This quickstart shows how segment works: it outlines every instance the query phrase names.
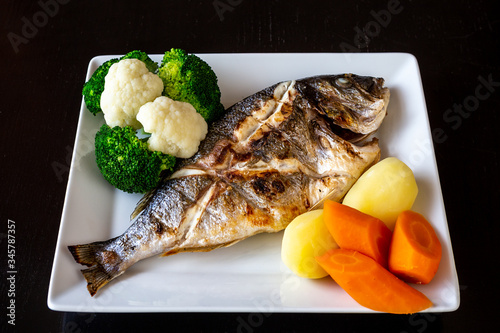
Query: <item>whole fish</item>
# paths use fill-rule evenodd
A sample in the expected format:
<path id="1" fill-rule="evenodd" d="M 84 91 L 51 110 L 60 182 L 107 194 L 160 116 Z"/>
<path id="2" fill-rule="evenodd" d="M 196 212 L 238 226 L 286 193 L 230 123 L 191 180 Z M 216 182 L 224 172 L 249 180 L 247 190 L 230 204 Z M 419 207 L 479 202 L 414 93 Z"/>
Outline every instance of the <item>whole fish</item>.
<path id="1" fill-rule="evenodd" d="M 159 254 L 168 255 L 188 251 L 208 251 L 233 244 L 258 233 L 281 231 L 298 215 L 321 206 L 326 198 L 339 201 L 364 171 L 379 160 L 380 152 L 377 139 L 367 137 L 377 130 L 385 116 L 389 98 L 389 91 L 382 78 L 367 77 L 351 74 L 318 76 L 275 84 L 245 99 L 229 108 L 221 120 L 213 123 L 197 154 L 181 163 L 176 172 L 166 179 L 155 189 L 143 197 L 132 214 L 134 222 L 121 236 L 105 241 L 82 245 L 68 246 L 76 262 L 90 267 L 82 270 L 92 297 L 102 287 L 138 261 Z"/>

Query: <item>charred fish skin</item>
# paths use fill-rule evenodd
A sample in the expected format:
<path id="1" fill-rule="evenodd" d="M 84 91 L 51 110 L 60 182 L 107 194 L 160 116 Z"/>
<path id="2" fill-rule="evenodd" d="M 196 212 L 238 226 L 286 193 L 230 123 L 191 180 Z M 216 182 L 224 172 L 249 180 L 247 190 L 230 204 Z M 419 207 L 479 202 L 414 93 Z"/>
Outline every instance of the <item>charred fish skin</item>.
<path id="1" fill-rule="evenodd" d="M 197 154 L 179 164 L 178 170 L 142 199 L 133 213 L 134 222 L 122 235 L 106 241 L 68 247 L 77 263 L 89 266 L 82 271 L 87 283 L 87 288 L 92 296 L 107 283 L 121 274 L 137 261 L 160 254 L 167 255 L 188 251 L 208 251 L 232 244 L 261 232 L 275 232 L 283 229 L 298 215 L 321 206 L 326 198 L 339 201 L 362 173 L 380 158 L 380 150 L 377 139 L 359 141 L 377 129 L 386 113 L 389 90 L 383 86 L 383 79 L 345 74 L 313 77 L 300 80 L 281 82 L 252 95 L 229 108 L 223 118 L 212 125 Z"/>

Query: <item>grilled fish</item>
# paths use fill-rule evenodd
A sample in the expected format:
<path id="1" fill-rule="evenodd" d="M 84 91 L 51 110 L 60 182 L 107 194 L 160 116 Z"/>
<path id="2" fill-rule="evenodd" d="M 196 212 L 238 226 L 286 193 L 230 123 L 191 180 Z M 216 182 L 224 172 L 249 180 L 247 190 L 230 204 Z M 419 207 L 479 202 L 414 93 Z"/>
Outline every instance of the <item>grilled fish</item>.
<path id="1" fill-rule="evenodd" d="M 389 98 L 389 91 L 382 78 L 366 77 L 349 74 L 312 77 L 275 84 L 245 99 L 229 108 L 223 118 L 212 125 L 198 152 L 191 158 L 181 162 L 176 172 L 164 179 L 158 187 L 144 196 L 130 217 L 135 221 L 121 236 L 105 241 L 68 247 L 76 262 L 89 267 L 82 270 L 91 296 L 137 261 L 159 254 L 168 255 L 188 251 L 208 251 L 233 244 L 258 233 L 281 231 L 298 215 L 321 206 L 326 199 L 339 201 L 365 169 L 378 161 L 381 154 L 377 139 L 369 135 L 377 130 L 385 116 Z"/>

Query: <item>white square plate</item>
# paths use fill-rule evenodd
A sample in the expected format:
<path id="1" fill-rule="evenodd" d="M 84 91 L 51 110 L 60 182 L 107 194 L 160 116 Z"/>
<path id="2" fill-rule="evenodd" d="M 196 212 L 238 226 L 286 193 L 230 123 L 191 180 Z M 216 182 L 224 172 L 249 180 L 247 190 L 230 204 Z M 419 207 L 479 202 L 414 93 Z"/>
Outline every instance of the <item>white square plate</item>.
<path id="1" fill-rule="evenodd" d="M 166 257 L 154 257 L 137 263 L 121 276 L 91 297 L 86 288 L 86 283 L 80 271 L 83 267 L 73 260 L 66 246 L 105 240 L 123 233 L 130 224 L 129 217 L 141 195 L 130 195 L 114 189 L 102 178 L 94 160 L 94 135 L 104 121 L 102 115 L 91 116 L 82 101 L 74 151 L 48 294 L 48 305 L 52 310 L 83 312 L 341 312 L 361 313 L 374 312 L 359 305 L 329 278 L 310 280 L 297 277 L 286 268 L 280 258 L 282 233 L 256 235 L 232 246 L 205 253 L 184 253 Z M 223 104 L 228 107 L 247 96 L 280 81 L 301 78 L 314 75 L 348 73 L 383 77 L 391 91 L 388 115 L 378 132 L 383 157 L 396 156 L 413 169 L 419 188 L 419 193 L 413 209 L 427 217 L 434 227 L 443 245 L 443 258 L 436 276 L 430 284 L 414 286 L 429 297 L 435 306 L 426 311 L 443 312 L 456 310 L 459 305 L 459 287 L 435 158 L 418 64 L 413 55 L 400 53 L 360 54 L 303 53 L 299 54 L 200 54 L 199 56 L 209 63 L 219 78 Z M 113 56 L 100 56 L 92 59 L 88 67 L 87 80 L 97 67 Z M 152 59 L 159 63 L 163 55 L 152 55 Z"/>

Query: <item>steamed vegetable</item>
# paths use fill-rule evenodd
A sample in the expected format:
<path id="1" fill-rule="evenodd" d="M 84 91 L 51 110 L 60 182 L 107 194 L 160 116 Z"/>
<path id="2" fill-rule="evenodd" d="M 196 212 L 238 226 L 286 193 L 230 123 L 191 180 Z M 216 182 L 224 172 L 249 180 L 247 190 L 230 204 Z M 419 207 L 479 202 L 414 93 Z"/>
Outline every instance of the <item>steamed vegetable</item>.
<path id="1" fill-rule="evenodd" d="M 189 158 L 197 152 L 200 143 L 205 137 L 208 131 L 207 123 L 191 104 L 184 102 L 176 101 L 164 96 L 156 98 L 153 102 L 147 103 L 141 107 L 137 116 L 137 120 L 144 126 L 144 131 L 151 134 L 148 143 L 151 150 L 158 151 L 181 158 Z"/>
<path id="2" fill-rule="evenodd" d="M 110 184 L 123 191 L 131 193 L 145 193 L 157 185 L 161 177 L 166 174 L 171 172 L 175 164 L 175 157 L 158 152 L 154 152 L 148 149 L 148 146 L 144 139 L 139 139 L 136 135 L 135 130 L 129 126 L 122 128 L 118 126 L 112 128 L 104 124 L 96 134 L 95 139 L 95 150 L 96 162 L 99 169 L 104 177 Z"/>
<path id="3" fill-rule="evenodd" d="M 144 193 L 156 186 L 162 177 L 171 173 L 177 157 L 187 158 L 195 154 L 207 131 L 207 121 L 212 121 L 221 115 L 224 109 L 220 101 L 220 92 L 215 74 L 209 65 L 195 55 L 188 55 L 184 50 L 172 49 L 163 58 L 160 78 L 157 64 L 144 52 L 137 50 L 128 53 L 122 57 L 108 60 L 96 69 L 89 80 L 85 83 L 82 92 L 88 110 L 94 115 L 103 112 L 106 123 L 96 134 L 96 162 L 105 179 L 117 188 L 126 192 L 137 193 Z M 139 139 L 136 134 L 136 129 L 146 133 L 148 137 Z M 139 110 L 143 110 L 140 117 Z"/>
<path id="4" fill-rule="evenodd" d="M 335 249 L 327 252 L 322 256 L 315 258 L 318 262 L 330 275 L 337 283 L 342 288 L 356 301 L 363 306 L 376 311 L 398 314 L 408 314 L 418 312 L 426 309 L 432 306 L 432 302 L 423 294 L 399 279 L 371 258 L 356 251 L 343 249 Z"/>
<path id="5" fill-rule="evenodd" d="M 164 84 L 164 88 L 163 95 L 177 101 L 188 102 L 197 110 L 209 124 L 223 113 L 224 108 L 220 101 L 221 95 L 216 74 L 208 64 L 200 58 L 193 54 L 189 54 L 185 51 L 180 49 L 172 49 L 164 54 L 158 73 Z"/>
<path id="6" fill-rule="evenodd" d="M 285 230 L 283 237 L 281 253 L 282 260 L 288 268 L 298 276 L 308 278 L 319 278 L 327 276 L 329 274 L 316 262 L 315 257 L 321 255 L 328 250 L 334 248 L 338 248 L 336 243 L 328 231 L 323 220 L 323 210 L 315 210 L 300 215 L 291 222 Z"/>
<path id="7" fill-rule="evenodd" d="M 403 211 L 411 209 L 418 192 L 418 188 L 412 171 L 408 166 L 398 159 L 394 157 L 389 157 L 376 164 L 366 171 L 357 181 L 345 196 L 342 203 L 382 220 L 392 231 L 398 215 Z"/>
<path id="8" fill-rule="evenodd" d="M 111 66 L 119 61 L 119 59 L 112 59 L 107 61 L 98 67 L 94 72 L 90 79 L 84 84 L 82 92 L 87 109 L 95 116 L 102 111 L 100 104 L 101 96 L 104 89 L 104 84 L 105 78 Z"/>
<path id="9" fill-rule="evenodd" d="M 404 281 L 421 284 L 426 284 L 430 282 L 437 272 L 441 260 L 442 252 L 442 248 L 439 240 L 433 228 L 423 215 L 412 211 L 404 211 L 398 217 L 395 227 L 389 253 L 389 270 L 399 277 Z"/>
<path id="10" fill-rule="evenodd" d="M 149 57 L 148 54 L 142 51 L 138 50 L 134 50 L 130 52 L 129 52 L 122 57 L 121 56 L 120 60 L 127 59 L 137 59 L 143 62 L 151 73 L 157 73 L 158 69 L 158 64 Z"/>
<path id="11" fill-rule="evenodd" d="M 387 267 L 388 254 L 391 241 L 392 233 L 386 225 L 380 220 L 348 206 L 329 200 L 324 203 L 324 220 L 327 228 L 339 246 L 340 248 L 354 250 L 358 251 L 372 258 L 384 267 Z"/>
<path id="12" fill-rule="evenodd" d="M 135 129 L 140 129 L 142 126 L 136 118 L 138 112 L 141 106 L 152 101 L 157 97 L 161 96 L 163 89 L 163 82 L 157 75 L 150 72 L 143 61 L 136 59 L 123 59 L 111 66 L 105 78 L 104 90 L 101 96 L 101 106 L 106 123 L 111 127 L 120 126 L 120 127 L 131 126 Z"/>
<path id="13" fill-rule="evenodd" d="M 144 62 L 149 71 L 153 73 L 156 73 L 158 66 L 146 53 L 139 50 L 134 50 L 119 58 L 114 58 L 105 62 L 95 70 L 90 79 L 83 85 L 82 93 L 87 109 L 94 115 L 102 111 L 101 104 L 101 95 L 104 90 L 105 78 L 111 66 L 123 59 L 137 59 Z"/>

